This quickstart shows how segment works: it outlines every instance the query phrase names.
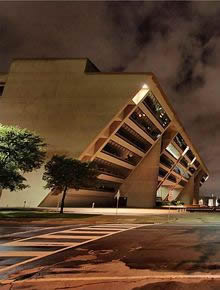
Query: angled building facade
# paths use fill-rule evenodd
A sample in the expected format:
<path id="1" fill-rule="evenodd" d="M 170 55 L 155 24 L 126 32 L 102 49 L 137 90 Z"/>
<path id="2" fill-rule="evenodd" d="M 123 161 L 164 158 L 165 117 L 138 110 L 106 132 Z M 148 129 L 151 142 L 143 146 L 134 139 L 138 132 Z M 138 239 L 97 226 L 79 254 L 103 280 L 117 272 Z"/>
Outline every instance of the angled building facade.
<path id="1" fill-rule="evenodd" d="M 66 200 L 66 206 L 91 206 L 93 201 L 99 206 L 112 206 L 116 191 L 120 189 L 121 194 L 127 198 L 127 207 L 155 207 L 156 196 L 165 199 L 171 191 L 174 199 L 182 200 L 186 204 L 197 203 L 199 198 L 199 188 L 208 177 L 208 170 L 205 165 L 170 105 L 155 76 L 151 73 L 102 73 L 88 59 L 50 59 L 46 60 L 17 60 L 13 62 L 8 75 L 0 75 L 0 123 L 10 125 L 17 125 L 34 131 L 43 137 L 48 145 L 48 159 L 54 154 L 64 154 L 85 161 L 96 161 L 100 172 L 99 178 L 101 182 L 99 188 L 83 188 L 78 191 L 69 190 Z M 60 193 L 56 191 L 50 192 L 44 190 L 42 178 L 43 168 L 26 176 L 31 187 L 21 192 L 10 193 L 4 190 L 0 201 L 1 206 L 22 206 L 24 202 L 29 206 L 43 206 L 56 207 L 60 199 Z"/>

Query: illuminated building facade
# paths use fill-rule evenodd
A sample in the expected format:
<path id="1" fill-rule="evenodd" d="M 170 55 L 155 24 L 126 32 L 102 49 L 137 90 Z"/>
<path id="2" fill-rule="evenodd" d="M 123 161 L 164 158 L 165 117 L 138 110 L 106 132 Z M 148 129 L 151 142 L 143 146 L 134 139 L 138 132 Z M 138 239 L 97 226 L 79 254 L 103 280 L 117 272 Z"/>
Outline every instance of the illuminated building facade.
<path id="1" fill-rule="evenodd" d="M 199 198 L 199 189 L 208 177 L 208 170 L 192 143 L 169 103 L 155 76 L 151 73 L 102 73 L 88 59 L 49 59 L 47 60 L 16 60 L 12 63 L 9 73 L 5 75 L 0 75 L 0 105 L 1 109 L 0 120 L 1 124 L 16 125 L 33 130 L 43 137 L 48 145 L 48 159 L 54 154 L 65 154 L 84 161 L 96 161 L 100 172 L 99 178 L 102 182 L 98 188 L 83 188 L 78 191 L 69 190 L 66 200 L 66 206 L 91 206 L 93 201 L 98 206 L 112 206 L 115 193 L 120 189 L 121 195 L 127 197 L 127 207 L 155 207 L 156 196 L 165 200 L 171 191 L 173 199 L 182 200 L 186 204 L 197 203 Z M 25 200 L 28 206 L 43 206 L 56 207 L 60 199 L 60 195 L 58 191 L 49 192 L 43 189 L 42 169 L 27 175 L 28 180 L 31 187 L 21 192 L 3 192 L 0 201 L 1 206 L 22 206 Z"/>

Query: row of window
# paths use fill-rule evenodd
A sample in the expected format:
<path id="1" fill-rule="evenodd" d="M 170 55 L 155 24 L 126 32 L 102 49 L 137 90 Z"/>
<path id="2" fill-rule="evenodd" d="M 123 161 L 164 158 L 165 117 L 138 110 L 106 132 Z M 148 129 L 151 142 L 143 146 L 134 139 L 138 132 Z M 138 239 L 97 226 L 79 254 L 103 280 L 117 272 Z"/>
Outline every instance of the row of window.
<path id="1" fill-rule="evenodd" d="M 164 168 L 159 168 L 159 176 L 162 178 L 164 178 L 168 173 L 169 172 L 163 169 Z M 172 181 L 170 182 L 176 183 L 177 181 L 176 175 L 175 177 L 173 174 L 169 174 L 167 178 L 167 180 Z M 182 186 L 185 186 L 186 185 L 186 181 L 182 180 L 180 180 L 178 184 Z"/>
<path id="2" fill-rule="evenodd" d="M 187 145 L 184 140 L 182 136 L 179 133 L 175 136 L 174 141 L 183 151 L 187 148 Z M 194 158 L 196 157 L 195 156 L 192 152 L 191 149 L 188 149 L 186 153 L 186 156 L 192 161 L 194 160 L 193 164 L 198 168 L 200 164 L 198 160 Z M 186 167 L 189 165 L 182 164 Z M 185 163 L 184 160 L 183 162 Z"/>
<path id="3" fill-rule="evenodd" d="M 105 153 L 123 161 L 124 161 L 134 166 L 138 164 L 141 159 L 141 157 L 135 153 L 131 151 L 117 143 L 111 140 L 104 146 L 104 147 L 101 152 Z"/>
<path id="4" fill-rule="evenodd" d="M 160 137 L 161 133 L 161 132 L 154 124 L 146 115 L 141 109 L 138 108 L 131 114 L 130 119 L 148 135 L 155 141 L 156 140 Z"/>
<path id="5" fill-rule="evenodd" d="M 116 133 L 117 136 L 123 139 L 127 142 L 135 147 L 144 153 L 145 153 L 150 149 L 151 145 L 152 144 L 147 141 L 140 135 L 136 132 L 129 126 L 127 124 L 123 124 L 120 128 Z"/>
<path id="6" fill-rule="evenodd" d="M 163 109 L 161 105 L 151 91 L 149 91 L 146 95 L 145 99 L 144 99 L 143 103 L 147 109 L 149 109 L 152 114 L 154 115 L 157 120 L 161 125 L 164 129 L 165 128 L 169 125 L 170 121 L 170 120 L 164 109 Z"/>

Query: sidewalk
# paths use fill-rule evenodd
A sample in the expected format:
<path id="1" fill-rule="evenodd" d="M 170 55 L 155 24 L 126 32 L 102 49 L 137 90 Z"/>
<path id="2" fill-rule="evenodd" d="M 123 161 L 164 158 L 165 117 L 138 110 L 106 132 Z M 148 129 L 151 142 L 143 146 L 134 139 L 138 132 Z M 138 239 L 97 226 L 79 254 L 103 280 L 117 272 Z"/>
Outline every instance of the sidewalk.
<path id="1" fill-rule="evenodd" d="M 182 207 L 180 207 L 176 209 L 171 209 L 169 210 L 168 208 L 164 209 L 160 209 L 132 208 L 117 208 L 119 209 L 113 208 L 65 208 L 64 211 L 66 213 L 83 214 L 87 214 L 108 215 L 116 215 L 137 216 L 158 215 L 163 215 L 174 214 L 183 213 L 185 209 Z M 46 209 L 50 211 L 57 211 L 57 208 L 39 208 L 42 209 Z"/>

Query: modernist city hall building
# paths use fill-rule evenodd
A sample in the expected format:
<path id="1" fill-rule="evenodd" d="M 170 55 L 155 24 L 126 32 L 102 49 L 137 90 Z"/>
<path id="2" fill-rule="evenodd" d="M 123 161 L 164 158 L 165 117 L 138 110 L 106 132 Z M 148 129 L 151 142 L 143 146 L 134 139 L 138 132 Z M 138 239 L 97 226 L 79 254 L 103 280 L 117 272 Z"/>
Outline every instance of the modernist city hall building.
<path id="1" fill-rule="evenodd" d="M 12 63 L 9 73 L 0 75 L 0 123 L 10 125 L 17 125 L 34 131 L 44 138 L 48 146 L 48 159 L 54 154 L 64 154 L 85 161 L 96 161 L 100 172 L 99 178 L 101 182 L 98 188 L 83 188 L 78 191 L 69 190 L 66 200 L 66 206 L 90 206 L 94 201 L 97 206 L 112 206 L 115 194 L 119 188 L 122 196 L 127 197 L 127 207 L 155 207 L 156 196 L 166 199 L 168 194 L 172 192 L 173 199 L 181 200 L 186 204 L 198 203 L 199 193 L 199 187 L 208 179 L 208 171 L 205 165 L 181 124 L 158 83 L 156 77 L 151 73 L 102 73 L 87 59 L 49 59 L 47 60 L 16 60 Z M 31 187 L 21 192 L 11 192 L 3 191 L 0 201 L 1 206 L 36 206 L 47 206 L 56 207 L 61 197 L 58 191 L 48 192 L 43 188 L 44 184 L 42 180 L 43 168 L 31 173 L 26 176 Z"/>

